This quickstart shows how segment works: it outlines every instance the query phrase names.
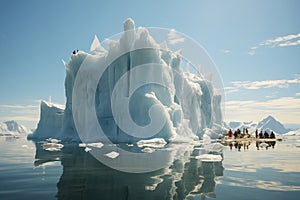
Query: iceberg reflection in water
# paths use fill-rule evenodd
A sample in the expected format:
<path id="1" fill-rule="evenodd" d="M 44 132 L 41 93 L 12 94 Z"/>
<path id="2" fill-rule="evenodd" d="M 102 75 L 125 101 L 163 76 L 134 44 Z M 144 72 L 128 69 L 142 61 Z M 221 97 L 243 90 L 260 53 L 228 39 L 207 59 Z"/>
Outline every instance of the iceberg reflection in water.
<path id="1" fill-rule="evenodd" d="M 36 143 L 36 157 L 35 166 L 43 165 L 49 162 L 60 160 L 63 167 L 63 172 L 57 184 L 57 198 L 60 199 L 149 199 L 193 199 L 197 196 L 201 196 L 201 199 L 207 196 L 211 197 L 215 197 L 214 191 L 217 177 L 223 176 L 223 171 L 222 160 L 206 160 L 196 159 L 197 156 L 203 152 L 203 149 L 192 145 L 184 144 L 190 146 L 180 153 L 180 158 L 173 159 L 169 166 L 162 169 L 146 173 L 128 173 L 115 170 L 101 163 L 83 148 L 78 147 L 78 144 L 66 144 L 62 150 L 57 152 L 50 152 L 43 149 L 41 143 Z M 176 155 L 175 148 L 167 148 L 172 153 L 164 155 Z M 116 148 L 112 146 L 112 151 Z M 136 146 L 132 148 L 139 149 Z M 157 162 L 155 159 L 153 162 Z"/>

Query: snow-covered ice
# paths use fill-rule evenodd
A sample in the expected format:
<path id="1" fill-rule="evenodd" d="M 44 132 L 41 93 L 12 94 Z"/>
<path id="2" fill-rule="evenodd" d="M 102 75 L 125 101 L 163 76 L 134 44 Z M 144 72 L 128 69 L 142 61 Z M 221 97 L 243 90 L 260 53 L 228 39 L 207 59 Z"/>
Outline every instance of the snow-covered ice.
<path id="1" fill-rule="evenodd" d="M 78 146 L 81 147 L 85 147 L 88 146 L 84 143 L 79 143 Z"/>
<path id="2" fill-rule="evenodd" d="M 201 160 L 203 162 L 218 162 L 222 161 L 222 159 L 221 155 L 207 154 L 204 154 L 197 156 L 194 158 Z"/>
<path id="3" fill-rule="evenodd" d="M 114 151 L 111 152 L 104 155 L 108 157 L 112 159 L 113 159 L 119 156 L 119 153 L 118 153 Z"/>
<path id="4" fill-rule="evenodd" d="M 167 143 L 163 138 L 152 138 L 154 139 L 145 140 L 141 140 L 137 142 L 138 147 L 147 147 L 160 148 L 164 147 Z"/>
<path id="5" fill-rule="evenodd" d="M 43 149 L 47 150 L 48 151 L 59 151 L 65 146 L 62 144 L 56 143 L 52 143 L 49 142 L 42 144 Z"/>

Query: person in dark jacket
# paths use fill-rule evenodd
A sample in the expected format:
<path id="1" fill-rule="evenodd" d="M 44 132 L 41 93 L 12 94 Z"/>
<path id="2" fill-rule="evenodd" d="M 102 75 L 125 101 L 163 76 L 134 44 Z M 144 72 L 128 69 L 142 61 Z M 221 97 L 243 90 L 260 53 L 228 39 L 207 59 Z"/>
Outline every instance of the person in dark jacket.
<path id="1" fill-rule="evenodd" d="M 270 135 L 270 138 L 274 139 L 275 137 L 276 139 L 274 132 L 272 131 Z"/>
<path id="2" fill-rule="evenodd" d="M 267 129 L 264 133 L 264 138 L 269 138 L 269 133 L 268 135 Z"/>
<path id="3" fill-rule="evenodd" d="M 239 136 L 238 135 L 237 129 L 234 133 L 234 137 L 235 139 Z"/>
<path id="4" fill-rule="evenodd" d="M 259 138 L 262 139 L 263 138 L 263 134 L 262 129 L 259 134 Z"/>

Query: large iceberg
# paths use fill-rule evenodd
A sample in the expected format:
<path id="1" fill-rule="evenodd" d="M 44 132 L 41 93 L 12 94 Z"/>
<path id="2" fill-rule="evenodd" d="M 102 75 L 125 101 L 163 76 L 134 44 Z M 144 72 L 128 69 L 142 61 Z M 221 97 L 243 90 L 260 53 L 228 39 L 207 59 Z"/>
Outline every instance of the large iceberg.
<path id="1" fill-rule="evenodd" d="M 66 70 L 65 86 L 66 104 L 64 110 L 43 102 L 41 106 L 41 115 L 39 125 L 32 138 L 42 139 L 53 137 L 66 141 L 77 141 L 90 142 L 108 139 L 114 143 L 135 143 L 142 139 L 162 138 L 167 142 L 175 140 L 189 140 L 202 137 L 208 129 L 218 132 L 222 125 L 221 94 L 215 90 L 212 80 L 203 74 L 182 69 L 183 60 L 181 51 L 171 51 L 168 47 L 166 42 L 158 44 L 145 27 L 136 29 L 132 19 L 127 19 L 124 23 L 124 31 L 118 39 L 106 41 L 108 47 L 101 45 L 96 35 L 89 53 L 82 51 L 74 51 L 68 63 L 64 63 Z M 99 130 L 103 131 L 105 135 L 98 135 Z"/>

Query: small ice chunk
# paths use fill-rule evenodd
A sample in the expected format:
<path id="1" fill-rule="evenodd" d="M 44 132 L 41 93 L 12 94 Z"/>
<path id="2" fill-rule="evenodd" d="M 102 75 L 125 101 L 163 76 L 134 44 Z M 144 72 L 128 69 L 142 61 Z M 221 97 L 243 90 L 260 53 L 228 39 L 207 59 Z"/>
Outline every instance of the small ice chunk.
<path id="1" fill-rule="evenodd" d="M 44 147 L 42 148 L 46 150 L 48 148 L 55 148 L 60 149 L 64 147 L 64 145 L 63 144 L 51 143 L 44 143 L 42 146 Z"/>
<path id="2" fill-rule="evenodd" d="M 61 149 L 62 148 L 50 147 L 45 149 L 47 151 L 60 151 Z"/>
<path id="3" fill-rule="evenodd" d="M 92 150 L 91 148 L 87 147 L 85 148 L 85 152 L 88 152 Z"/>
<path id="4" fill-rule="evenodd" d="M 118 153 L 114 151 L 111 152 L 104 155 L 106 156 L 113 159 L 119 156 L 119 153 Z"/>
<path id="5" fill-rule="evenodd" d="M 156 188 L 156 186 L 151 185 L 149 186 L 145 186 L 145 190 L 148 191 L 154 191 Z"/>
<path id="6" fill-rule="evenodd" d="M 97 143 L 88 143 L 87 146 L 99 148 L 103 147 L 103 143 L 99 142 Z"/>
<path id="7" fill-rule="evenodd" d="M 204 145 L 204 149 L 211 152 L 222 152 L 224 148 L 225 149 L 226 147 L 225 146 L 219 143 L 212 143 Z"/>
<path id="8" fill-rule="evenodd" d="M 155 151 L 155 149 L 148 147 L 145 148 L 140 151 L 147 153 L 151 153 Z"/>
<path id="9" fill-rule="evenodd" d="M 22 145 L 22 148 L 28 148 L 28 145 Z"/>
<path id="10" fill-rule="evenodd" d="M 54 138 L 49 138 L 45 140 L 48 142 L 53 143 L 58 143 L 62 141 Z"/>
<path id="11" fill-rule="evenodd" d="M 126 144 L 127 146 L 131 147 L 135 146 L 132 144 Z"/>
<path id="12" fill-rule="evenodd" d="M 85 147 L 88 146 L 84 143 L 79 143 L 79 147 Z"/>
<path id="13" fill-rule="evenodd" d="M 152 138 L 154 139 L 145 140 L 141 140 L 137 142 L 138 147 L 147 147 L 160 148 L 164 147 L 167 143 L 163 138 Z"/>
<path id="14" fill-rule="evenodd" d="M 222 161 L 222 157 L 219 155 L 207 154 L 204 154 L 197 156 L 194 158 L 201 160 L 203 162 L 218 162 Z"/>

